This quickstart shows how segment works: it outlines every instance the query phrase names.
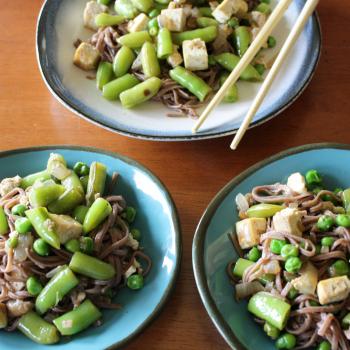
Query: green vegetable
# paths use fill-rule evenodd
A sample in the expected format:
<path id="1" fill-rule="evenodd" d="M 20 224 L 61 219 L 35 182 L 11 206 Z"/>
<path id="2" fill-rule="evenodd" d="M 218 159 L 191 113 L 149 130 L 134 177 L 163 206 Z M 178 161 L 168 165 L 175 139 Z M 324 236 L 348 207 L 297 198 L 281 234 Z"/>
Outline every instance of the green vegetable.
<path id="1" fill-rule="evenodd" d="M 173 46 L 172 39 L 170 31 L 166 28 L 161 28 L 159 31 L 157 39 L 157 55 L 159 59 L 164 59 L 166 58 L 173 53 Z"/>
<path id="2" fill-rule="evenodd" d="M 9 232 L 9 228 L 7 218 L 4 210 L 2 206 L 0 206 L 0 236 L 2 236 L 8 233 Z"/>
<path id="3" fill-rule="evenodd" d="M 236 84 L 231 85 L 226 91 L 223 101 L 227 103 L 233 103 L 237 101 L 238 99 L 238 89 Z M 229 75 L 227 72 L 223 72 L 221 75 L 219 82 L 220 82 L 220 87 L 224 84 L 227 79 Z"/>
<path id="4" fill-rule="evenodd" d="M 33 295 L 31 296 L 35 296 L 39 295 L 43 288 L 40 282 L 37 277 L 29 277 L 26 282 L 26 288 L 29 294 Z"/>
<path id="5" fill-rule="evenodd" d="M 265 322 L 264 327 L 265 328 L 263 328 L 266 334 L 272 339 L 276 339 L 279 335 L 280 331 L 278 329 L 267 322 Z"/>
<path id="6" fill-rule="evenodd" d="M 255 64 L 254 67 L 258 72 L 261 76 L 265 73 L 266 69 L 265 65 L 263 64 Z"/>
<path id="7" fill-rule="evenodd" d="M 73 213 L 73 216 L 75 220 L 82 224 L 83 224 L 84 220 L 89 209 L 87 206 L 85 206 L 81 205 L 81 206 L 76 207 Z"/>
<path id="8" fill-rule="evenodd" d="M 276 46 L 277 42 L 275 38 L 276 37 L 270 36 L 269 35 L 267 42 L 269 48 L 274 48 Z"/>
<path id="9" fill-rule="evenodd" d="M 32 207 L 45 207 L 54 201 L 58 198 L 63 194 L 65 190 L 64 186 L 57 184 L 53 180 L 48 180 L 44 182 L 38 182 L 33 186 L 29 192 L 28 198 L 30 203 Z"/>
<path id="10" fill-rule="evenodd" d="M 273 239 L 272 239 L 270 244 L 270 248 L 271 252 L 278 255 L 281 254 L 281 251 L 284 245 L 285 246 L 287 244 L 285 240 Z"/>
<path id="11" fill-rule="evenodd" d="M 153 0 L 131 0 L 133 6 L 142 12 L 147 13 L 153 6 L 154 5 Z"/>
<path id="12" fill-rule="evenodd" d="M 138 274 L 134 274 L 134 275 L 129 276 L 127 280 L 127 285 L 130 289 L 134 290 L 138 290 L 143 288 L 144 282 L 143 276 Z"/>
<path id="13" fill-rule="evenodd" d="M 93 162 L 91 165 L 90 170 L 89 179 L 86 196 L 87 205 L 89 206 L 95 201 L 96 197 L 97 196 L 98 196 L 102 197 L 104 192 L 105 185 L 107 174 L 107 169 L 105 165 L 101 163 L 97 162 Z"/>
<path id="14" fill-rule="evenodd" d="M 80 250 L 84 253 L 90 255 L 93 253 L 94 243 L 93 239 L 89 237 L 81 237 L 80 240 Z"/>
<path id="15" fill-rule="evenodd" d="M 336 194 L 340 194 L 343 190 L 342 188 L 335 188 L 333 192 Z"/>
<path id="16" fill-rule="evenodd" d="M 293 334 L 287 333 L 285 333 L 279 337 L 276 341 L 275 345 L 277 349 L 292 349 L 295 347 L 296 343 L 296 338 Z"/>
<path id="17" fill-rule="evenodd" d="M 175 81 L 188 90 L 193 94 L 202 102 L 203 102 L 208 95 L 213 89 L 205 83 L 201 78 L 197 76 L 193 73 L 178 65 L 177 67 L 169 71 L 170 77 Z"/>
<path id="18" fill-rule="evenodd" d="M 102 315 L 98 308 L 88 299 L 80 305 L 71 311 L 53 320 L 54 325 L 55 325 L 61 334 L 67 336 L 76 334 L 87 328 L 100 318 Z"/>
<path id="19" fill-rule="evenodd" d="M 85 193 L 87 190 L 87 188 L 89 176 L 87 175 L 85 176 L 83 176 L 79 178 L 80 181 L 84 191 Z"/>
<path id="20" fill-rule="evenodd" d="M 130 48 L 126 46 L 122 46 L 118 51 L 114 58 L 113 63 L 113 70 L 116 77 L 119 78 L 123 76 L 128 72 L 132 65 L 135 59 L 136 58 L 134 53 Z"/>
<path id="21" fill-rule="evenodd" d="M 233 17 L 226 23 L 232 28 L 235 28 L 239 26 L 239 20 L 237 18 Z"/>
<path id="22" fill-rule="evenodd" d="M 58 342 L 59 338 L 56 327 L 51 324 L 47 322 L 34 312 L 30 311 L 23 315 L 19 320 L 17 327 L 22 333 L 35 342 L 41 344 L 53 344 Z"/>
<path id="23" fill-rule="evenodd" d="M 7 307 L 2 303 L 0 303 L 0 329 L 3 329 L 7 327 L 8 325 Z"/>
<path id="24" fill-rule="evenodd" d="M 131 230 L 131 233 L 134 239 L 136 239 L 138 241 L 142 240 L 141 239 L 141 234 L 140 230 L 139 230 L 135 228 Z"/>
<path id="25" fill-rule="evenodd" d="M 160 10 L 155 8 L 151 10 L 148 14 L 148 15 L 150 18 L 154 18 L 160 15 Z"/>
<path id="26" fill-rule="evenodd" d="M 65 267 L 59 270 L 50 280 L 38 296 L 35 303 L 36 311 L 40 314 L 44 314 L 50 309 L 57 305 L 69 291 L 78 285 L 79 281 L 69 267 L 65 266 Z"/>
<path id="27" fill-rule="evenodd" d="M 217 27 L 216 25 L 214 26 L 210 26 L 189 31 L 185 31 L 180 33 L 172 33 L 173 41 L 176 45 L 182 45 L 182 43 L 186 40 L 200 39 L 207 43 L 210 42 L 214 41 L 217 36 Z"/>
<path id="28" fill-rule="evenodd" d="M 117 42 L 123 46 L 127 46 L 131 49 L 136 49 L 141 47 L 146 41 L 148 42 L 152 42 L 152 41 L 151 37 L 147 31 L 138 31 L 140 32 L 135 32 L 126 34 L 117 39 Z"/>
<path id="29" fill-rule="evenodd" d="M 327 340 L 323 341 L 318 345 L 317 350 L 331 350 L 331 344 L 327 341 L 325 341 Z"/>
<path id="30" fill-rule="evenodd" d="M 18 245 L 18 236 L 17 234 L 13 234 L 6 242 L 8 248 L 10 248 L 15 249 Z"/>
<path id="31" fill-rule="evenodd" d="M 331 217 L 326 215 L 322 215 L 318 220 L 316 225 L 319 230 L 323 232 L 329 231 L 332 227 L 334 224 L 334 219 Z"/>
<path id="32" fill-rule="evenodd" d="M 131 2 L 130 0 L 117 0 L 119 1 L 115 1 L 115 5 L 114 6 L 116 12 L 120 15 L 128 19 L 132 19 L 137 16 L 137 15 L 139 12 L 134 6 Z"/>
<path id="33" fill-rule="evenodd" d="M 84 254 L 80 252 L 75 252 L 70 262 L 69 267 L 75 272 L 93 279 L 102 280 L 109 280 L 113 278 L 115 274 L 115 270 L 113 266 L 94 257 Z"/>
<path id="34" fill-rule="evenodd" d="M 267 322 L 281 331 L 285 326 L 288 319 L 291 307 L 290 304 L 286 303 L 281 299 L 272 295 L 272 294 L 265 292 L 258 292 L 250 298 L 248 305 L 248 311 L 252 313 L 257 317 Z"/>
<path id="35" fill-rule="evenodd" d="M 150 99 L 155 96 L 158 92 L 162 84 L 162 80 L 156 77 L 152 77 L 137 85 L 130 89 L 125 91 L 120 94 L 120 98 L 123 108 L 132 108 L 139 104 L 140 104 Z"/>
<path id="36" fill-rule="evenodd" d="M 286 260 L 284 268 L 287 272 L 292 273 L 296 273 L 300 270 L 302 266 L 302 262 L 299 257 L 290 257 Z"/>
<path id="37" fill-rule="evenodd" d="M 80 244 L 79 240 L 75 239 L 72 239 L 65 243 L 65 246 L 66 250 L 72 253 L 76 253 L 74 252 L 80 251 Z"/>
<path id="38" fill-rule="evenodd" d="M 287 244 L 283 246 L 281 250 L 281 256 L 286 259 L 287 258 L 292 257 L 296 257 L 299 255 L 299 251 L 298 247 L 292 244 Z"/>
<path id="39" fill-rule="evenodd" d="M 254 262 L 258 261 L 261 256 L 261 253 L 257 247 L 256 246 L 252 248 L 251 248 L 247 255 L 248 259 L 249 260 Z"/>
<path id="40" fill-rule="evenodd" d="M 199 7 L 198 9 L 201 16 L 210 17 L 212 17 L 212 9 L 209 7 Z"/>
<path id="41" fill-rule="evenodd" d="M 24 205 L 22 204 L 18 204 L 13 207 L 12 206 L 11 213 L 14 215 L 21 216 L 25 216 L 25 212 L 27 209 L 28 208 Z"/>
<path id="42" fill-rule="evenodd" d="M 109 5 L 111 0 L 97 0 L 97 3 L 107 6 Z"/>
<path id="43" fill-rule="evenodd" d="M 105 13 L 101 13 L 97 15 L 96 14 L 95 21 L 96 25 L 99 27 L 113 26 L 118 25 L 124 22 L 125 20 L 125 18 L 123 16 L 119 15 L 112 15 Z"/>
<path id="44" fill-rule="evenodd" d="M 336 218 L 336 223 L 339 227 L 340 226 L 348 228 L 350 227 L 350 216 L 345 214 L 338 214 Z"/>
<path id="45" fill-rule="evenodd" d="M 326 236 L 321 239 L 321 245 L 327 247 L 331 247 L 333 244 L 335 240 L 333 237 Z"/>
<path id="46" fill-rule="evenodd" d="M 237 51 L 240 57 L 242 57 L 246 51 L 247 51 L 249 46 L 251 43 L 251 34 L 247 26 L 240 26 L 235 29 L 234 41 L 235 39 L 235 45 L 237 49 Z"/>
<path id="47" fill-rule="evenodd" d="M 37 234 L 47 243 L 56 249 L 60 249 L 60 241 L 58 236 L 55 230 L 52 220 L 49 218 L 47 210 L 41 207 L 36 209 L 27 210 L 25 213 L 27 217 L 30 221 L 34 228 Z"/>
<path id="48" fill-rule="evenodd" d="M 96 81 L 97 87 L 98 89 L 102 90 L 103 86 L 112 80 L 113 76 L 113 67 L 111 63 L 105 61 L 101 61 L 99 64 L 97 71 L 96 77 Z"/>
<path id="49" fill-rule="evenodd" d="M 281 211 L 284 207 L 280 205 L 262 203 L 260 204 L 254 205 L 250 207 L 247 211 L 247 213 L 248 217 L 253 218 L 266 218 L 274 216 L 277 212 Z"/>
<path id="50" fill-rule="evenodd" d="M 145 42 L 142 47 L 141 52 L 141 59 L 142 69 L 144 74 L 146 78 L 156 77 L 160 75 L 161 73 L 159 62 L 157 56 L 156 50 L 153 44 L 149 42 Z"/>
<path id="51" fill-rule="evenodd" d="M 81 168 L 80 172 L 80 176 L 84 176 L 89 175 L 90 169 L 85 163 Z"/>
<path id="52" fill-rule="evenodd" d="M 256 11 L 267 14 L 267 15 L 271 13 L 271 9 L 269 5 L 265 3 L 261 3 L 256 7 L 255 11 Z"/>
<path id="53" fill-rule="evenodd" d="M 287 295 L 288 299 L 293 300 L 297 297 L 298 293 L 298 292 L 293 286 L 288 293 Z"/>
<path id="54" fill-rule="evenodd" d="M 82 195 L 84 194 L 84 190 L 78 176 L 75 172 L 71 172 L 71 174 L 64 179 L 63 179 L 61 183 L 62 183 L 66 190 L 74 189 L 81 193 Z M 83 176 L 82 172 L 83 172 L 86 165 L 83 165 L 80 170 L 80 172 Z"/>
<path id="55" fill-rule="evenodd" d="M 218 24 L 218 23 L 215 19 L 208 17 L 199 17 L 196 19 L 198 27 L 203 28 L 211 26 L 217 26 Z"/>
<path id="56" fill-rule="evenodd" d="M 50 179 L 51 177 L 47 170 L 45 170 L 32 174 L 28 175 L 21 180 L 21 187 L 24 189 L 26 189 L 31 186 L 37 181 L 41 181 L 43 182 Z"/>
<path id="57" fill-rule="evenodd" d="M 88 233 L 97 227 L 101 223 L 111 214 L 112 210 L 112 208 L 109 202 L 102 198 L 98 198 L 91 206 L 86 214 L 83 224 L 83 230 L 85 234 Z"/>
<path id="58" fill-rule="evenodd" d="M 349 265 L 346 261 L 342 260 L 336 260 L 329 268 L 329 275 L 332 277 L 347 275 L 349 274 Z"/>
<path id="59" fill-rule="evenodd" d="M 57 200 L 56 200 L 50 204 L 49 204 L 48 208 L 50 212 L 57 214 L 62 214 L 67 213 L 71 211 L 83 201 L 84 197 L 82 192 L 74 188 L 66 190 Z"/>
<path id="60" fill-rule="evenodd" d="M 233 270 L 233 274 L 238 277 L 242 278 L 245 270 L 249 267 L 255 263 L 251 261 L 241 258 L 239 258 L 236 262 Z"/>
<path id="61" fill-rule="evenodd" d="M 346 213 L 350 214 L 350 189 L 345 189 L 342 193 L 342 197 L 343 203 Z"/>
<path id="62" fill-rule="evenodd" d="M 18 218 L 15 222 L 15 230 L 20 234 L 25 234 L 32 230 L 32 225 L 28 218 L 22 217 L 24 218 Z"/>
<path id="63" fill-rule="evenodd" d="M 139 81 L 134 75 L 130 74 L 125 74 L 124 76 L 114 80 L 110 82 L 103 87 L 103 91 L 102 93 L 103 97 L 109 100 L 117 100 L 122 92 L 123 92 L 132 88 L 140 83 Z"/>
<path id="64" fill-rule="evenodd" d="M 44 240 L 40 238 L 41 239 L 36 239 L 33 244 L 33 248 L 36 253 L 41 256 L 48 256 L 50 252 L 50 247 Z"/>
<path id="65" fill-rule="evenodd" d="M 350 326 L 350 313 L 348 313 L 344 318 L 343 316 L 342 323 L 342 327 L 345 328 L 349 328 Z"/>
<path id="66" fill-rule="evenodd" d="M 136 215 L 136 209 L 132 207 L 127 207 L 123 213 L 122 212 L 122 217 L 130 224 L 134 222 Z"/>
<path id="67" fill-rule="evenodd" d="M 86 165 L 85 163 L 81 162 L 76 162 L 74 166 L 73 167 L 73 171 L 79 176 L 81 176 L 81 170 L 84 165 Z"/>
<path id="68" fill-rule="evenodd" d="M 308 186 L 317 185 L 323 184 L 322 183 L 322 178 L 318 172 L 317 170 L 309 170 L 305 175 L 305 179 Z"/>

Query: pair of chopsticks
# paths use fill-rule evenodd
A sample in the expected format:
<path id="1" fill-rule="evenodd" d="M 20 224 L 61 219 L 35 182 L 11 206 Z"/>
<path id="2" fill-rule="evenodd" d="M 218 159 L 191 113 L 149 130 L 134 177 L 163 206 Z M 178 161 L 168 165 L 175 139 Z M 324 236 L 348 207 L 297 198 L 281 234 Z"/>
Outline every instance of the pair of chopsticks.
<path id="1" fill-rule="evenodd" d="M 280 69 L 291 49 L 300 35 L 309 18 L 315 10 L 319 0 L 307 0 L 305 5 L 276 59 L 263 84 L 254 100 L 235 137 L 231 144 L 231 149 L 235 150 L 249 126 L 252 119 L 260 107 Z M 229 76 L 225 82 L 206 108 L 191 131 L 195 134 L 208 117 L 212 110 L 221 102 L 225 95 L 227 89 L 237 81 L 244 70 L 252 61 L 260 49 L 266 42 L 269 36 L 280 21 L 288 8 L 292 0 L 281 0 L 276 7 L 252 44 L 243 56 L 239 63 Z"/>

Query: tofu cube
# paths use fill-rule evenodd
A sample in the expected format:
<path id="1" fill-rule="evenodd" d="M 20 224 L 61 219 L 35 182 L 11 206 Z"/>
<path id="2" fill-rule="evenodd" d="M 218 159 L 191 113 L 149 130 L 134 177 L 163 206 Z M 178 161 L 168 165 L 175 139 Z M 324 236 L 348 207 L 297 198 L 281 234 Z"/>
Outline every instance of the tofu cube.
<path id="1" fill-rule="evenodd" d="M 98 63 L 100 59 L 100 53 L 95 47 L 88 43 L 82 42 L 76 50 L 73 59 L 73 63 L 80 68 L 84 70 L 92 70 L 97 68 Z"/>
<path id="2" fill-rule="evenodd" d="M 350 279 L 346 276 L 337 277 L 331 278 L 318 282 L 317 289 L 317 294 L 321 305 L 337 302 L 341 301 L 347 298 L 350 292 Z"/>
<path id="3" fill-rule="evenodd" d="M 277 213 L 273 216 L 273 225 L 275 230 L 277 231 L 286 232 L 297 236 L 301 236 L 302 232 L 300 227 L 301 223 L 301 217 L 302 215 L 297 209 L 293 208 L 286 208 Z"/>
<path id="4" fill-rule="evenodd" d="M 215 19 L 220 23 L 225 23 L 234 15 L 241 16 L 248 12 L 248 4 L 243 0 L 225 0 L 219 4 L 213 11 L 212 14 Z"/>
<path id="5" fill-rule="evenodd" d="M 314 295 L 315 293 L 318 281 L 318 271 L 310 262 L 306 262 L 300 271 L 301 276 L 296 278 L 291 281 L 292 286 L 300 292 L 300 293 Z"/>
<path id="6" fill-rule="evenodd" d="M 129 22 L 127 28 L 129 32 L 136 32 L 145 30 L 147 27 L 149 20 L 148 16 L 143 13 L 139 14 L 139 15 Z"/>
<path id="7" fill-rule="evenodd" d="M 232 0 L 233 4 L 233 15 L 236 15 L 237 17 L 241 17 L 247 14 L 248 10 L 248 5 L 246 1 L 244 0 Z"/>
<path id="8" fill-rule="evenodd" d="M 259 28 L 263 27 L 266 22 L 267 18 L 267 15 L 261 12 L 257 11 L 252 11 L 250 14 L 250 18 L 253 24 Z"/>
<path id="9" fill-rule="evenodd" d="M 175 32 L 180 32 L 184 30 L 186 23 L 186 16 L 183 8 L 176 8 L 174 9 L 163 9 L 158 17 L 158 22 L 160 26 L 166 28 L 170 31 Z"/>
<path id="10" fill-rule="evenodd" d="M 192 40 L 185 40 L 182 45 L 183 53 L 184 58 L 185 68 L 192 71 L 203 70 L 208 69 L 208 55 L 205 42 L 200 39 L 196 39 Z"/>
<path id="11" fill-rule="evenodd" d="M 306 183 L 304 176 L 298 172 L 296 173 L 294 173 L 289 176 L 287 182 L 287 186 L 295 192 L 299 194 L 305 193 L 307 192 Z"/>
<path id="12" fill-rule="evenodd" d="M 178 47 L 175 45 L 173 45 L 173 53 L 167 57 L 167 61 L 169 65 L 170 65 L 174 68 L 182 64 L 183 60 L 183 59 L 181 55 L 178 50 Z"/>
<path id="13" fill-rule="evenodd" d="M 242 249 L 250 248 L 258 244 L 260 240 L 260 235 L 266 232 L 267 224 L 266 219 L 262 218 L 249 218 L 244 220 L 236 222 L 236 232 L 239 244 Z"/>
<path id="14" fill-rule="evenodd" d="M 86 5 L 83 15 L 84 25 L 85 27 L 95 31 L 99 28 L 98 27 L 95 22 L 95 18 L 98 14 L 102 13 L 106 13 L 108 11 L 108 7 L 104 5 L 98 3 L 94 1 L 89 1 Z"/>

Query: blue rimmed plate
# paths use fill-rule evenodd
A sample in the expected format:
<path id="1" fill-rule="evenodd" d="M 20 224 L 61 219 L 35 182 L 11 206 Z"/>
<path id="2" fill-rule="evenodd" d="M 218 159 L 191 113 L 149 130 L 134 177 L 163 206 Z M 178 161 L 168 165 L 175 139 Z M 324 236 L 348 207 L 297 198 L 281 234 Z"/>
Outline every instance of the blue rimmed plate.
<path id="1" fill-rule="evenodd" d="M 86 79 L 87 74 L 73 65 L 72 60 L 74 52 L 73 42 L 78 38 L 85 40 L 91 36 L 91 32 L 83 28 L 82 13 L 87 0 L 64 1 L 46 0 L 39 15 L 37 30 L 37 57 L 42 76 L 52 94 L 65 106 L 78 115 L 109 130 L 133 137 L 147 139 L 169 141 L 181 140 L 185 141 L 218 137 L 235 133 L 259 88 L 261 84 L 255 83 L 239 82 L 239 102 L 232 104 L 223 104 L 217 107 L 198 134 L 192 135 L 191 131 L 194 121 L 188 118 L 170 118 L 165 115 L 169 111 L 161 104 L 154 102 L 149 102 L 133 110 L 126 110 L 121 108 L 120 104 L 104 100 L 100 93 L 96 88 L 95 81 Z M 250 127 L 256 126 L 276 116 L 286 108 L 298 98 L 310 81 L 316 68 L 320 53 L 321 43 L 321 36 L 318 18 L 315 14 L 309 21 L 305 29 L 275 82 L 272 89 Z M 306 1 L 296 0 L 292 3 L 285 16 L 274 32 L 277 39 L 278 45 L 274 50 L 269 50 L 268 56 L 272 57 L 276 54 L 283 43 Z M 275 4 L 277 0 L 271 1 Z"/>
<path id="2" fill-rule="evenodd" d="M 206 310 L 218 330 L 232 349 L 253 350 L 259 349 L 270 350 L 276 349 L 273 342 L 267 337 L 260 326 L 255 323 L 252 316 L 247 310 L 247 302 L 237 303 L 233 296 L 233 288 L 226 273 L 226 267 L 229 262 L 238 258 L 226 233 L 232 232 L 233 227 L 238 218 L 235 203 L 235 198 L 238 193 L 247 193 L 255 186 L 285 181 L 290 174 L 297 171 L 303 173 L 310 169 L 317 169 L 323 176 L 326 188 L 349 187 L 350 183 L 349 175 L 350 171 L 350 145 L 328 144 L 313 144 L 290 149 L 264 160 L 248 169 L 232 180 L 216 195 L 207 208 L 200 221 L 195 234 L 192 251 L 193 257 L 193 268 L 198 289 Z"/>
<path id="3" fill-rule="evenodd" d="M 134 225 L 142 230 L 142 245 L 147 253 L 152 258 L 153 266 L 142 290 L 135 292 L 125 288 L 118 293 L 117 302 L 124 306 L 120 311 L 103 311 L 103 326 L 96 328 L 91 328 L 74 337 L 70 341 L 51 346 L 37 345 L 18 332 L 8 333 L 1 331 L 1 350 L 30 349 L 91 350 L 97 350 L 109 348 L 116 348 L 124 345 L 144 329 L 158 314 L 170 296 L 171 291 L 175 284 L 179 269 L 182 249 L 180 228 L 175 205 L 166 189 L 159 179 L 148 170 L 136 162 L 124 156 L 92 148 L 69 146 L 51 146 L 47 147 L 38 147 L 0 152 L 0 179 L 18 174 L 22 176 L 42 170 L 45 166 L 50 153 L 57 152 L 63 155 L 71 167 L 77 160 L 89 163 L 96 160 L 106 164 L 110 176 L 115 170 L 121 175 L 112 193 L 122 194 L 129 204 L 137 208 L 137 217 Z"/>

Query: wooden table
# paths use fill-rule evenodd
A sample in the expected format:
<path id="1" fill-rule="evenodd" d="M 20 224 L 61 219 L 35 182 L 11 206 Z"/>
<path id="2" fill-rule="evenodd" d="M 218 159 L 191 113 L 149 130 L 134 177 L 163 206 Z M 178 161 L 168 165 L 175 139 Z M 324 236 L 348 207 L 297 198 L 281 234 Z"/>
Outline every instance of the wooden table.
<path id="1" fill-rule="evenodd" d="M 321 1 L 319 12 L 323 29 L 323 44 L 322 57 L 316 73 L 310 85 L 301 97 L 290 108 L 277 118 L 247 133 L 237 152 L 229 151 L 230 138 L 188 143 L 164 143 L 134 140 L 99 128 L 81 119 L 63 107 L 52 97 L 41 78 L 35 56 L 35 37 L 36 19 L 42 0 L 25 1 L 13 0 L 3 4 L 0 13 L 0 21 L 3 27 L 1 38 L 0 65 L 0 123 L 1 129 L 0 150 L 37 145 L 66 144 L 93 146 L 121 153 L 137 160 L 156 173 L 168 188 L 177 204 L 183 229 L 183 258 L 181 274 L 175 292 L 158 319 L 129 345 L 129 349 L 225 349 L 227 346 L 208 317 L 198 295 L 192 271 L 191 258 L 192 239 L 198 220 L 212 197 L 225 183 L 255 162 L 287 148 L 308 143 L 329 141 L 345 143 L 350 141 L 349 125 L 350 121 L 350 39 L 348 27 L 350 19 L 350 6 L 343 0 Z"/>

